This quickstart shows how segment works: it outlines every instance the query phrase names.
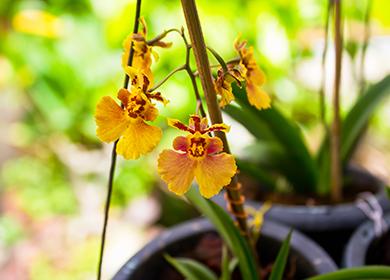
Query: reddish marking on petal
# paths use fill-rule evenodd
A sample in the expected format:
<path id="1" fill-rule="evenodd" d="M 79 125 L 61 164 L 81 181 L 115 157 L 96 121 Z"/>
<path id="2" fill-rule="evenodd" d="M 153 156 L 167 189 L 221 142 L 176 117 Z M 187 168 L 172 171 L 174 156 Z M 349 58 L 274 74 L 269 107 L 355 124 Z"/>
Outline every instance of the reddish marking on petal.
<path id="1" fill-rule="evenodd" d="M 121 88 L 118 92 L 117 96 L 118 98 L 122 103 L 124 107 L 127 107 L 129 99 L 130 93 L 127 89 L 123 88 Z"/>
<path id="2" fill-rule="evenodd" d="M 161 92 L 156 92 L 154 93 L 146 93 L 146 95 L 149 99 L 153 99 L 163 103 L 165 106 L 169 101 L 162 96 Z"/>
<path id="3" fill-rule="evenodd" d="M 207 154 L 214 154 L 222 151 L 223 149 L 223 145 L 222 141 L 218 138 L 217 137 L 213 137 L 209 139 L 208 140 L 208 144 L 206 150 L 207 148 Z"/>
<path id="4" fill-rule="evenodd" d="M 168 125 L 169 125 L 183 131 L 186 131 L 192 133 L 192 134 L 196 132 L 195 131 L 189 127 L 178 120 L 174 119 L 168 119 Z"/>
<path id="5" fill-rule="evenodd" d="M 179 136 L 175 138 L 173 142 L 173 147 L 175 150 L 179 150 L 185 152 L 186 152 L 189 145 L 188 140 L 186 137 L 182 136 Z"/>
<path id="6" fill-rule="evenodd" d="M 201 128 L 200 127 L 201 120 L 200 116 L 196 115 L 191 115 L 190 118 L 189 123 L 189 127 L 194 130 L 200 132 Z"/>
<path id="7" fill-rule="evenodd" d="M 224 124 L 215 124 L 206 129 L 204 133 L 212 132 L 216 131 L 220 131 L 227 132 L 229 131 L 230 127 Z"/>
<path id="8" fill-rule="evenodd" d="M 145 75 L 143 75 L 143 88 L 142 86 L 143 92 L 147 92 L 150 84 L 150 82 L 147 76 Z"/>

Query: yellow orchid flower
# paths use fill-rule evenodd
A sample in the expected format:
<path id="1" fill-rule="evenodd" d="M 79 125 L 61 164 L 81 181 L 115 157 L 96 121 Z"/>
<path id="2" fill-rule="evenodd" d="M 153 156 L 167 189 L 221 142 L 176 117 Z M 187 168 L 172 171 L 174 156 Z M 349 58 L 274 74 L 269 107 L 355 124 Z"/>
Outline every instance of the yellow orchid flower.
<path id="1" fill-rule="evenodd" d="M 31 9 L 27 9 L 16 13 L 12 20 L 12 24 L 15 30 L 21 32 L 34 35 L 51 38 L 55 38 L 59 37 L 63 30 L 63 23 L 60 18 L 48 12 L 41 10 Z"/>
<path id="2" fill-rule="evenodd" d="M 221 96 L 219 106 L 223 108 L 224 107 L 232 102 L 235 98 L 232 91 L 232 83 L 235 82 L 241 87 L 241 81 L 243 81 L 246 72 L 246 68 L 242 67 L 241 68 L 239 64 L 233 67 L 229 66 L 228 72 L 225 73 L 222 68 L 218 70 L 216 79 L 214 81 L 214 87 L 217 94 Z"/>
<path id="3" fill-rule="evenodd" d="M 117 97 L 121 102 L 122 106 L 118 105 L 114 99 L 108 96 L 103 97 L 97 105 L 95 116 L 97 127 L 97 137 L 104 142 L 112 142 L 119 139 L 116 150 L 117 153 L 128 159 L 136 159 L 154 149 L 161 139 L 162 133 L 160 128 L 147 124 L 146 121 L 153 121 L 158 115 L 158 110 L 151 101 L 156 100 L 166 104 L 167 100 L 164 99 L 159 92 L 153 93 L 148 92 L 150 84 L 148 77 L 144 74 L 140 74 L 130 67 L 132 73 L 131 78 L 131 91 L 123 88 L 119 90 Z"/>
<path id="4" fill-rule="evenodd" d="M 155 60 L 159 59 L 158 58 L 158 54 L 151 47 L 156 46 L 165 48 L 169 47 L 173 44 L 161 41 L 162 38 L 160 38 L 154 42 L 148 43 L 146 39 L 147 33 L 147 25 L 143 17 L 141 17 L 140 21 L 143 27 L 138 33 L 132 34 L 130 35 L 124 40 L 123 45 L 124 51 L 122 57 L 122 66 L 127 73 L 128 63 L 130 51 L 131 43 L 133 43 L 134 55 L 133 59 L 132 66 L 140 71 L 144 72 L 151 82 L 153 82 L 153 78 L 151 70 L 152 58 L 153 54 Z"/>
<path id="5" fill-rule="evenodd" d="M 161 152 L 158 161 L 158 171 L 161 177 L 168 185 L 168 189 L 178 195 L 182 195 L 187 192 L 194 178 L 196 179 L 202 196 L 209 198 L 219 193 L 222 188 L 230 183 L 231 179 L 235 174 L 237 169 L 234 157 L 232 155 L 222 152 L 223 148 L 223 143 L 218 137 L 210 137 L 208 133 L 214 131 L 228 131 L 229 127 L 224 124 L 216 124 L 208 127 L 207 118 L 202 118 L 197 115 L 191 115 L 188 126 L 177 120 L 169 120 L 169 125 L 189 133 L 187 137 L 181 136 L 175 138 L 173 144 L 174 150 L 165 150 Z"/>
<path id="6" fill-rule="evenodd" d="M 262 87 L 266 80 L 265 76 L 262 70 L 258 66 L 254 57 L 253 51 L 253 47 L 246 48 L 247 41 L 240 42 L 239 38 L 237 38 L 234 43 L 234 46 L 240 57 L 240 62 L 239 64 L 246 68 L 246 73 L 244 77 L 246 84 L 247 95 L 249 103 L 254 106 L 258 109 L 263 109 L 270 108 L 271 99 L 268 95 L 262 88 Z"/>

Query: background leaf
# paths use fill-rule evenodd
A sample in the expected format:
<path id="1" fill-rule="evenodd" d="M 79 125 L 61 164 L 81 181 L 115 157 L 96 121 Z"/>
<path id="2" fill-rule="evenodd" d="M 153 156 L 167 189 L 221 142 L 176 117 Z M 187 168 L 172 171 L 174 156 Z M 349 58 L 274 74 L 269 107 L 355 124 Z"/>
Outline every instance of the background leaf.
<path id="1" fill-rule="evenodd" d="M 215 227 L 217 231 L 220 235 L 233 254 L 238 260 L 241 273 L 243 279 L 252 280 L 257 280 L 258 278 L 256 265 L 254 261 L 254 258 L 247 242 L 241 235 L 238 229 L 233 222 L 231 218 L 222 208 L 211 201 L 207 200 L 200 196 L 200 195 L 196 187 L 192 187 L 186 196 L 189 200 L 202 214 L 206 216 Z"/>
<path id="2" fill-rule="evenodd" d="M 269 280 L 282 280 L 286 265 L 288 257 L 290 247 L 290 243 L 292 232 L 293 231 L 290 231 L 283 243 L 277 257 L 272 269 L 272 272 L 269 278 Z"/>
<path id="3" fill-rule="evenodd" d="M 376 279 L 377 280 L 382 279 L 386 279 L 386 280 L 390 279 L 390 267 L 386 266 L 365 266 L 363 267 L 359 267 L 343 269 L 333 272 L 309 278 L 306 280 L 358 280 L 356 279 L 363 280 L 365 279 L 370 280 Z"/>
<path id="4" fill-rule="evenodd" d="M 164 255 L 165 259 L 173 266 L 175 267 L 178 272 L 187 279 L 196 280 L 218 280 L 217 276 L 207 267 L 201 263 L 187 258 L 174 258 L 168 255 Z"/>
<path id="5" fill-rule="evenodd" d="M 363 96 L 357 100 L 342 122 L 341 147 L 341 159 L 344 167 L 348 164 L 367 126 L 370 119 L 378 107 L 390 93 L 390 74 L 379 82 L 371 86 Z M 319 189 L 321 193 L 327 193 L 329 190 L 330 166 L 329 133 L 324 140 L 318 153 L 317 159 L 321 172 L 320 184 Z"/>
<path id="6" fill-rule="evenodd" d="M 225 108 L 225 112 L 237 121 L 244 125 L 259 141 L 267 141 L 276 143 L 281 147 L 283 152 L 276 155 L 278 164 L 277 169 L 291 184 L 297 192 L 301 193 L 314 192 L 317 184 L 317 174 L 316 163 L 312 158 L 308 150 L 298 127 L 285 117 L 274 107 L 264 110 L 258 110 L 248 103 L 245 90 L 235 87 L 235 94 L 236 100 L 240 107 L 230 105 Z"/>

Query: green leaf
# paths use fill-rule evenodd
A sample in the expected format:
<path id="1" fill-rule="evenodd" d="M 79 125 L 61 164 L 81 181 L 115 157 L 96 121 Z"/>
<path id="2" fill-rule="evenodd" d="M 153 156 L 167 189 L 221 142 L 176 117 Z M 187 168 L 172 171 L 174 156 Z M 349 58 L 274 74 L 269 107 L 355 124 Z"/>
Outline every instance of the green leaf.
<path id="1" fill-rule="evenodd" d="M 292 232 L 292 230 L 291 230 L 284 241 L 273 266 L 271 276 L 270 274 L 269 280 L 282 280 L 288 257 L 290 247 L 290 243 Z"/>
<path id="2" fill-rule="evenodd" d="M 355 104 L 349 112 L 343 122 L 341 140 L 341 157 L 344 164 L 348 163 L 350 157 L 354 152 L 357 142 L 364 132 L 367 125 L 373 114 L 379 105 L 383 103 L 383 99 L 390 94 L 390 75 L 371 87 L 367 91 Z"/>
<path id="3" fill-rule="evenodd" d="M 390 279 L 390 266 L 365 266 L 363 267 L 359 267 L 343 269 L 333 272 L 309 278 L 306 280 L 361 280 L 365 279 L 369 280 Z"/>
<path id="4" fill-rule="evenodd" d="M 241 171 L 255 179 L 259 182 L 261 182 L 267 191 L 272 191 L 276 190 L 276 179 L 275 179 L 268 174 L 265 170 L 256 164 L 250 161 L 241 160 L 236 158 L 237 165 L 240 171 Z"/>
<path id="5" fill-rule="evenodd" d="M 265 110 L 258 110 L 249 104 L 244 90 L 235 90 L 235 94 L 236 100 L 241 108 L 231 105 L 225 107 L 225 112 L 248 129 L 249 132 L 260 141 L 267 141 L 275 146 L 275 142 L 282 148 L 283 153 L 278 153 L 279 158 L 282 154 L 284 156 L 277 161 L 276 171 L 281 172 L 292 185 L 297 192 L 304 193 L 315 191 L 317 183 L 317 167 L 308 150 L 298 127 L 279 112 L 276 108 L 272 108 Z"/>
<path id="6" fill-rule="evenodd" d="M 187 258 L 174 258 L 168 255 L 164 255 L 165 259 L 173 266 L 174 266 L 177 271 L 183 276 L 187 279 L 192 280 L 218 280 L 217 276 L 207 267 L 201 263 Z"/>
<path id="7" fill-rule="evenodd" d="M 221 268 L 222 272 L 221 275 L 220 280 L 231 280 L 231 275 L 232 277 L 233 272 L 236 267 L 238 263 L 238 259 L 234 257 L 230 259 L 229 256 L 228 252 L 228 248 L 224 245 L 222 249 L 222 261 Z"/>
<path id="8" fill-rule="evenodd" d="M 229 268 L 229 259 L 228 250 L 226 246 L 224 245 L 222 249 L 222 253 L 221 268 L 222 273 L 221 274 L 220 280 L 230 280 L 231 278 L 231 274 Z"/>
<path id="9" fill-rule="evenodd" d="M 255 280 L 259 279 L 257 273 L 257 268 L 250 248 L 246 240 L 241 235 L 231 218 L 222 208 L 211 201 L 207 200 L 200 196 L 200 195 L 196 187 L 192 187 L 186 196 L 191 203 L 204 215 L 209 219 L 233 254 L 238 260 L 242 278 L 248 280 Z"/>
<path id="10" fill-rule="evenodd" d="M 372 85 L 362 97 L 357 100 L 357 101 L 348 113 L 342 123 L 341 144 L 341 158 L 343 166 L 347 165 L 356 148 L 358 143 L 366 128 L 370 119 L 379 105 L 382 103 L 384 98 L 390 94 L 390 74 L 376 84 Z M 319 189 L 321 193 L 325 193 L 329 192 L 330 165 L 329 134 L 328 132 L 319 150 L 317 157 L 317 161 L 321 172 L 320 173 L 321 177 L 319 181 L 320 184 Z"/>

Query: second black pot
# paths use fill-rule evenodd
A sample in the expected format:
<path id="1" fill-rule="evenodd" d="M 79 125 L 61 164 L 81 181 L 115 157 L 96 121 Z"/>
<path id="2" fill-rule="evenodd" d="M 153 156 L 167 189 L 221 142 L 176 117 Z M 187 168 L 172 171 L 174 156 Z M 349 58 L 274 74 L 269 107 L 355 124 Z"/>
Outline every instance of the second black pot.
<path id="1" fill-rule="evenodd" d="M 384 219 L 387 226 L 387 231 L 380 236 L 376 236 L 374 228 L 374 223 L 371 221 L 367 221 L 360 226 L 354 233 L 348 243 L 345 249 L 343 259 L 343 267 L 356 267 L 366 265 L 390 265 L 390 232 L 388 231 L 390 224 L 390 213 Z"/>
<path id="2" fill-rule="evenodd" d="M 286 225 L 299 230 L 311 238 L 324 248 L 335 261 L 339 265 L 341 261 L 344 247 L 355 229 L 367 218 L 363 212 L 357 206 L 355 202 L 349 202 L 336 205 L 322 205 L 316 206 L 294 205 L 273 204 L 271 209 L 265 215 L 266 218 Z M 347 171 L 347 176 L 357 183 L 356 189 L 363 189 L 368 186 L 373 193 L 384 211 L 390 210 L 390 205 L 385 193 L 385 186 L 383 182 L 369 173 L 360 169 L 350 167 Z M 223 207 L 227 206 L 222 194 L 212 199 L 217 203 Z M 258 209 L 262 206 L 262 202 L 248 200 L 246 204 Z"/>
<path id="3" fill-rule="evenodd" d="M 182 279 L 163 258 L 163 254 L 166 253 L 175 257 L 182 256 L 186 256 L 197 247 L 206 235 L 219 239 L 213 226 L 206 219 L 197 219 L 185 223 L 168 230 L 163 233 L 147 245 L 127 262 L 113 278 L 115 280 L 157 280 Z M 307 277 L 330 272 L 336 270 L 336 266 L 329 256 L 314 242 L 295 230 L 292 235 L 289 258 L 294 262 L 296 269 L 296 279 L 303 279 Z M 260 255 L 273 262 L 283 241 L 289 232 L 289 228 L 279 224 L 269 221 L 265 221 L 261 231 L 260 243 Z M 208 243 L 210 248 L 215 247 L 215 241 Z"/>

